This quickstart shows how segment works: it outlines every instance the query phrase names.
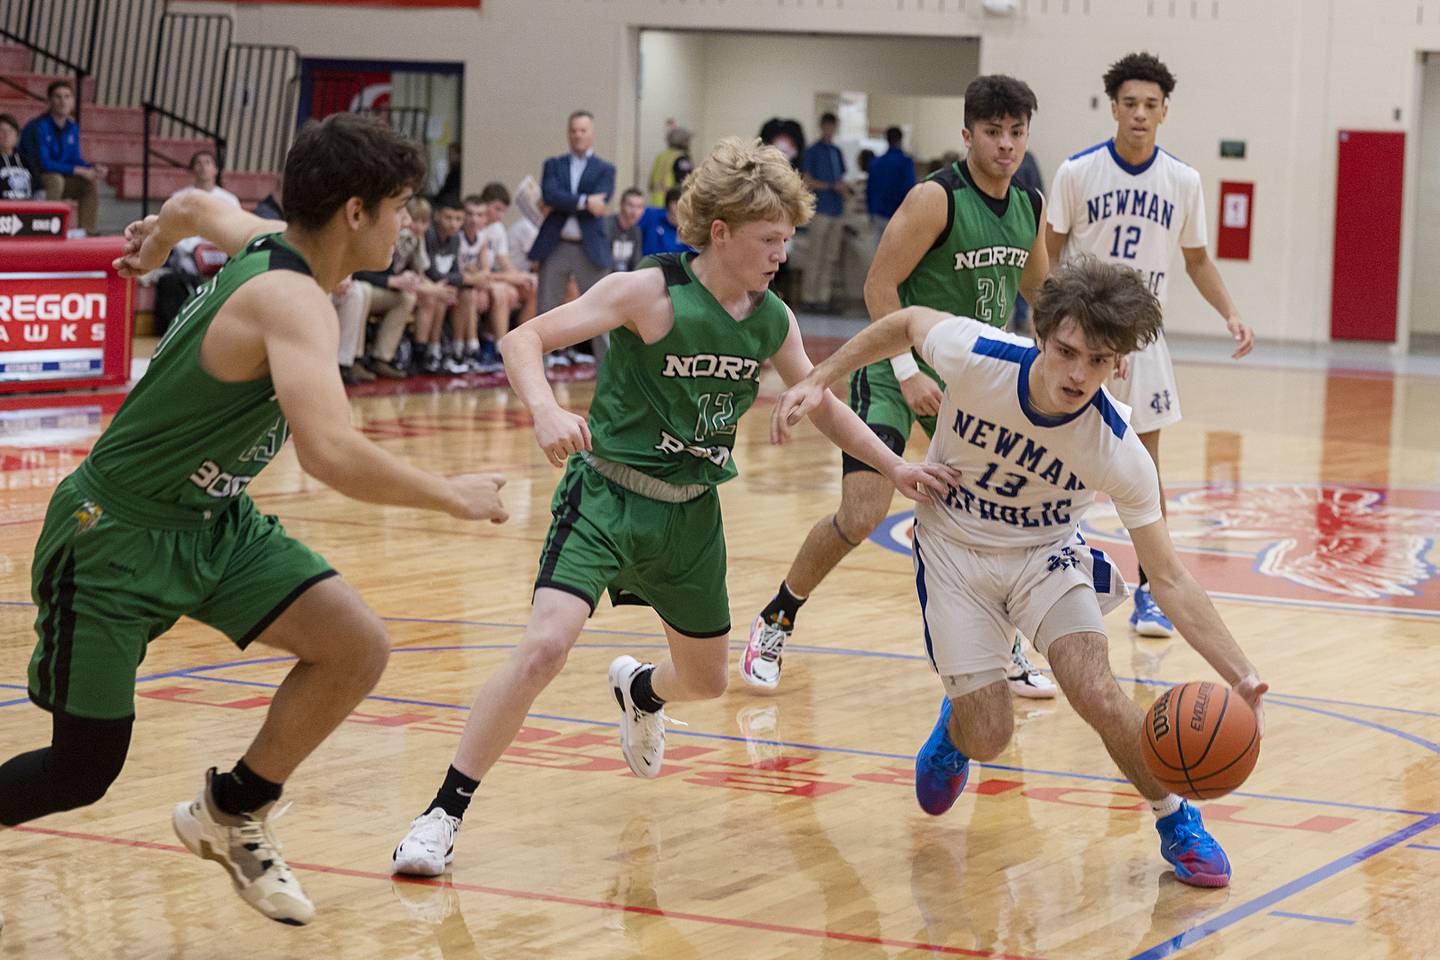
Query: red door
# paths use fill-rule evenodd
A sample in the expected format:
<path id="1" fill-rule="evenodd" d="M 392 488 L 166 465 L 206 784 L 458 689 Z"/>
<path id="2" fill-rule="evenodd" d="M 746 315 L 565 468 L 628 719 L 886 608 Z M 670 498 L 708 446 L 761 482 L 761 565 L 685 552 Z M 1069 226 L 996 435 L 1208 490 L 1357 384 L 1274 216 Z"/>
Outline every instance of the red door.
<path id="1" fill-rule="evenodd" d="M 1331 339 L 1394 342 L 1396 333 L 1401 232 L 1404 144 L 1404 132 L 1342 131 L 1338 135 L 1338 163 L 1331 307 Z"/>

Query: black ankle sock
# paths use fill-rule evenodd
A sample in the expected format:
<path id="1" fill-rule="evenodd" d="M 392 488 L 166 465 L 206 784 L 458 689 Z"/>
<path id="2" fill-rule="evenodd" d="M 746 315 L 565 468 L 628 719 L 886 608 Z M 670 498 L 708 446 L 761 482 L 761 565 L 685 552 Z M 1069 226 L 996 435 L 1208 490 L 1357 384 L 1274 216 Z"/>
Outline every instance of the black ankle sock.
<path id="1" fill-rule="evenodd" d="M 217 807 L 227 814 L 236 815 L 253 812 L 266 804 L 279 799 L 284 785 L 266 780 L 251 770 L 242 758 L 229 773 L 216 773 L 211 782 L 212 795 Z"/>
<path id="2" fill-rule="evenodd" d="M 637 707 L 643 711 L 652 713 L 661 710 L 665 702 L 656 695 L 652 687 L 652 679 L 654 671 L 654 666 L 638 671 L 631 683 L 631 698 Z"/>
<path id="3" fill-rule="evenodd" d="M 1142 565 L 1138 571 L 1138 586 L 1143 587 L 1147 585 L 1148 579 Z"/>
<path id="4" fill-rule="evenodd" d="M 440 806 L 448 815 L 462 820 L 480 781 L 468 777 L 459 771 L 452 765 L 448 768 L 445 780 L 432 803 L 427 807 L 427 811 Z"/>
<path id="5" fill-rule="evenodd" d="M 793 625 L 799 609 L 808 598 L 796 598 L 783 580 L 777 593 L 762 611 L 761 616 L 773 623 L 782 617 Z"/>

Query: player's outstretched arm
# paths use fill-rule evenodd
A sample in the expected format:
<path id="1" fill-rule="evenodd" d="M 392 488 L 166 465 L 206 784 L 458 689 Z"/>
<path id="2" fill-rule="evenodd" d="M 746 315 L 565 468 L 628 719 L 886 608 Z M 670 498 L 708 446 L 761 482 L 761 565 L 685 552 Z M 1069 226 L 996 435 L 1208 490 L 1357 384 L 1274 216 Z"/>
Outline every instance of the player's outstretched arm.
<path id="1" fill-rule="evenodd" d="M 857 369 L 906 349 L 922 346 L 931 329 L 950 315 L 930 308 L 914 306 L 902 309 L 872 323 L 789 388 L 778 399 L 772 418 L 772 442 L 780 443 L 788 438 L 788 430 L 819 405 L 831 386 Z"/>
<path id="2" fill-rule="evenodd" d="M 900 492 L 910 499 L 919 501 L 931 495 L 942 498 L 948 494 L 948 486 L 958 483 L 959 475 L 950 468 L 936 463 L 909 463 L 889 449 L 858 416 L 827 389 L 821 389 L 817 405 L 809 411 L 809 416 L 821 432 L 844 451 L 870 465 L 893 483 Z M 791 313 L 789 334 L 773 358 L 776 370 L 789 387 L 802 383 L 813 370 L 805 350 L 796 320 Z M 783 434 L 774 433 L 778 424 L 772 419 L 772 441 L 779 442 L 788 437 L 788 424 L 783 425 Z"/>
<path id="3" fill-rule="evenodd" d="M 372 503 L 417 507 L 444 512 L 454 517 L 503 523 L 509 517 L 498 494 L 505 481 L 499 474 L 477 474 L 446 478 L 423 471 L 388 453 L 360 433 L 351 423 L 351 412 L 334 360 L 338 344 L 338 321 L 328 297 L 309 278 L 297 273 L 273 272 L 244 284 L 221 311 L 236 311 L 240 318 L 260 333 L 278 400 L 290 426 L 300 464 L 307 473 L 348 497 Z"/>
<path id="4" fill-rule="evenodd" d="M 591 439 L 585 418 L 560 407 L 545 376 L 544 355 L 627 325 L 641 335 L 638 325 L 652 319 L 658 306 L 668 306 L 662 272 L 656 268 L 626 273 L 607 275 L 577 299 L 538 316 L 507 334 L 501 341 L 501 353 L 511 387 L 530 411 L 534 421 L 537 442 L 553 466 L 560 467 L 575 452 L 590 449 Z"/>
<path id="5" fill-rule="evenodd" d="M 169 198 L 162 207 L 160 213 L 132 223 L 125 230 L 125 247 L 114 265 L 122 277 L 135 277 L 162 266 L 176 243 L 187 237 L 198 235 L 233 256 L 239 253 L 249 241 L 260 234 L 283 231 L 286 223 L 265 219 L 197 190 Z"/>
<path id="6" fill-rule="evenodd" d="M 1184 566 L 1175 550 L 1164 519 L 1129 531 L 1140 564 L 1145 570 L 1155 597 L 1185 639 L 1254 709 L 1263 734 L 1263 712 L 1261 698 L 1269 686 L 1260 681 L 1257 670 L 1235 641 L 1205 592 Z"/>

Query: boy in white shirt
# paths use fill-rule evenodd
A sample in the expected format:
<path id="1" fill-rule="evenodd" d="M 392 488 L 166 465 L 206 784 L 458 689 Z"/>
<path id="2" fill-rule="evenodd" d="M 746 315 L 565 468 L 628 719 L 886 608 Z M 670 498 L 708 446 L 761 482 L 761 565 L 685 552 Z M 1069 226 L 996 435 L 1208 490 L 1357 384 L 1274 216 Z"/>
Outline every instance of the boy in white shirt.
<path id="1" fill-rule="evenodd" d="M 1157 127 L 1164 121 L 1175 79 L 1163 62 L 1149 53 L 1129 54 L 1111 66 L 1103 78 L 1118 128 L 1113 138 L 1069 157 L 1056 172 L 1047 209 L 1047 245 L 1051 266 L 1086 255 L 1136 269 L 1162 307 L 1166 301 L 1168 272 L 1177 247 L 1183 252 L 1186 272 L 1204 297 L 1221 315 L 1237 345 L 1233 359 L 1244 357 L 1253 348 L 1253 330 L 1242 322 L 1215 265 L 1208 256 L 1203 194 L 1199 173 L 1156 145 Z M 1173 366 L 1162 329 L 1151 344 L 1130 357 L 1108 384 L 1113 396 L 1132 408 L 1131 423 L 1159 471 L 1159 430 L 1182 419 Z M 1143 636 L 1169 637 L 1174 627 L 1150 592 L 1143 564 L 1130 625 Z"/>

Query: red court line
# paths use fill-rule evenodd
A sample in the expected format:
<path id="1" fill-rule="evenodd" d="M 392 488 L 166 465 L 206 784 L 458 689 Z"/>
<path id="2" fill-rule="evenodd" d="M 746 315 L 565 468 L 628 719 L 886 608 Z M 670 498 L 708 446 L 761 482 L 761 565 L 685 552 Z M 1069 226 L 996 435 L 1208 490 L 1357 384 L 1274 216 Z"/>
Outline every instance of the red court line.
<path id="1" fill-rule="evenodd" d="M 769 923 L 751 920 L 631 905 L 598 900 L 442 880 L 392 876 L 376 872 L 315 864 L 291 862 L 292 870 L 330 874 L 359 879 L 402 882 L 425 886 L 446 887 L 461 891 L 501 897 L 636 914 L 654 917 L 814 938 L 926 951 L 940 954 L 1000 960 L 1038 960 L 1038 958 L 876 936 Z M 190 855 L 183 846 L 79 832 L 19 825 L 10 829 L 33 834 Z"/>

